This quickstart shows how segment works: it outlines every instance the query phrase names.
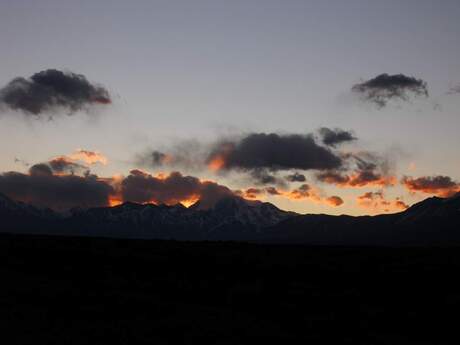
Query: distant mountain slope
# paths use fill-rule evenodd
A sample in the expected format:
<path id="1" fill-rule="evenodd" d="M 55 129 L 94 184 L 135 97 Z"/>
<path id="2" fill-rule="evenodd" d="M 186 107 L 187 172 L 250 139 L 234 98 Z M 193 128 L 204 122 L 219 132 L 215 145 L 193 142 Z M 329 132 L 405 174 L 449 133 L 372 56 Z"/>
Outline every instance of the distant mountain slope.
<path id="1" fill-rule="evenodd" d="M 384 215 L 355 217 L 347 216 L 312 215 L 302 215 L 285 220 L 268 229 L 264 241 L 277 242 L 287 242 L 332 245 L 423 245 L 427 244 L 438 245 L 460 244 L 460 193 L 450 198 L 442 198 L 432 197 L 418 203 L 401 213 Z"/>
<path id="2" fill-rule="evenodd" d="M 244 240 L 251 239 L 265 228 L 272 226 L 294 215 L 294 213 L 283 211 L 271 204 L 267 203 L 249 201 L 236 197 L 222 199 L 209 209 L 201 209 L 199 203 L 188 208 L 181 205 L 170 206 L 162 205 L 157 206 L 152 204 L 142 205 L 131 203 L 125 203 L 119 206 L 84 210 L 78 210 L 65 220 L 66 228 L 85 234 L 95 234 L 111 236 L 154 238 L 164 238 L 194 240 L 221 239 Z"/>
<path id="3" fill-rule="evenodd" d="M 73 209 L 64 215 L 48 209 L 42 210 L 26 204 L 13 201 L 0 194 L 0 230 L 4 232 L 19 232 L 67 235 L 99 236 L 188 240 L 226 240 L 253 241 L 277 243 L 303 243 L 323 245 L 417 245 L 432 244 L 437 245 L 460 244 L 460 194 L 450 198 L 429 198 L 398 214 L 354 217 L 350 216 L 304 215 L 284 211 L 271 204 L 258 201 L 250 201 L 237 197 L 223 198 L 210 208 L 202 208 L 199 202 L 188 208 L 181 205 L 170 206 L 162 205 L 126 203 L 119 206 L 83 209 Z"/>

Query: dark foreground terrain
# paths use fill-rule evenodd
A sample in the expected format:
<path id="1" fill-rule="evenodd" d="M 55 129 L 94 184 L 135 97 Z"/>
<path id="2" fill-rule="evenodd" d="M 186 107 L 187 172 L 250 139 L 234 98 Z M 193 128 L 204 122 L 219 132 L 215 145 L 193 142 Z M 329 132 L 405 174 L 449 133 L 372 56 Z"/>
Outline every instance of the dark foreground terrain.
<path id="1" fill-rule="evenodd" d="M 128 240 L 2 235 L 0 239 L 0 318 L 2 343 L 7 344 L 232 344 L 272 343 L 285 344 L 305 343 L 316 344 L 458 344 L 460 337 L 458 325 L 460 310 L 460 250 L 456 248 L 344 248 L 260 245 L 236 243 L 214 243 Z"/>

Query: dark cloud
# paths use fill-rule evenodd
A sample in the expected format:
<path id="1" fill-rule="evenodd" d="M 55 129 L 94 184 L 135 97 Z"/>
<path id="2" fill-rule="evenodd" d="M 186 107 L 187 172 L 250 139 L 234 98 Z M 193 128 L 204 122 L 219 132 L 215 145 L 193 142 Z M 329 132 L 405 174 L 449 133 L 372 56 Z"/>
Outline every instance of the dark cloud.
<path id="1" fill-rule="evenodd" d="M 344 203 L 343 199 L 338 196 L 331 196 L 327 198 L 326 199 L 326 203 L 332 206 L 336 207 L 340 206 Z"/>
<path id="2" fill-rule="evenodd" d="M 47 207 L 59 210 L 69 209 L 73 207 L 89 207 L 104 206 L 108 205 L 110 196 L 114 191 L 111 185 L 104 181 L 100 181 L 97 176 L 93 175 L 80 176 L 74 175 L 53 175 L 50 167 L 45 164 L 36 164 L 30 168 L 29 174 L 25 174 L 17 172 L 9 172 L 0 174 L 0 192 L 15 200 L 26 202 L 41 207 Z"/>
<path id="3" fill-rule="evenodd" d="M 29 170 L 30 175 L 39 174 L 74 174 L 89 173 L 88 167 L 80 164 L 76 163 L 69 158 L 65 156 L 61 156 L 54 158 L 47 162 L 33 165 Z"/>
<path id="4" fill-rule="evenodd" d="M 220 142 L 214 146 L 211 153 L 208 157 L 207 161 L 210 166 L 214 166 L 218 170 L 228 170 L 232 169 L 241 170 L 248 170 L 267 169 L 273 171 L 296 169 L 309 170 L 322 170 L 338 168 L 342 165 L 342 160 L 330 150 L 317 144 L 312 135 L 298 135 L 294 134 L 288 135 L 257 133 L 247 135 L 238 141 L 232 141 Z"/>
<path id="5" fill-rule="evenodd" d="M 413 178 L 408 176 L 404 176 L 400 182 L 411 192 L 419 192 L 436 195 L 443 197 L 448 197 L 460 192 L 460 184 L 452 179 L 451 177 L 447 176 L 437 175 L 439 176 L 425 176 L 417 178 Z"/>
<path id="6" fill-rule="evenodd" d="M 110 95 L 105 88 L 91 84 L 83 75 L 70 72 L 64 72 L 53 69 L 49 69 L 35 74 L 28 78 L 18 77 L 9 82 L 4 88 L 0 89 L 0 104 L 13 110 L 20 111 L 30 115 L 38 116 L 45 113 L 51 113 L 62 108 L 66 109 L 70 115 L 77 111 L 86 109 L 90 106 L 96 104 L 107 104 L 111 103 Z"/>
<path id="7" fill-rule="evenodd" d="M 379 107 L 383 107 L 387 105 L 387 102 L 393 99 L 397 99 L 405 101 L 409 100 L 410 95 L 417 96 L 423 96 L 428 97 L 428 92 L 427 83 L 421 79 L 418 79 L 400 74 L 394 75 L 382 74 L 378 76 L 362 83 L 357 84 L 352 87 L 352 91 L 360 94 L 365 101 L 369 101 L 374 103 Z"/>
<path id="8" fill-rule="evenodd" d="M 297 172 L 294 172 L 293 174 L 286 176 L 286 180 L 290 182 L 305 182 L 306 180 L 306 179 L 305 175 L 301 174 Z"/>
<path id="9" fill-rule="evenodd" d="M 178 172 L 173 172 L 167 176 L 153 176 L 139 170 L 132 170 L 129 175 L 121 182 L 122 200 L 143 203 L 150 202 L 160 204 L 176 204 L 182 202 L 200 200 L 201 206 L 206 204 L 211 205 L 215 203 L 219 198 L 235 195 L 232 191 L 226 187 L 210 181 L 202 181 L 195 177 L 189 176 L 184 176 Z"/>
<path id="10" fill-rule="evenodd" d="M 353 165 L 348 172 L 341 170 L 331 170 L 317 173 L 316 176 L 317 180 L 324 183 L 336 185 L 340 187 L 354 187 L 377 186 L 383 187 L 392 186 L 396 183 L 396 179 L 393 175 L 389 173 L 389 166 L 390 164 L 386 159 L 374 154 L 367 152 L 362 152 L 357 154 L 349 154 L 345 156 L 347 163 Z"/>
<path id="11" fill-rule="evenodd" d="M 362 195 L 358 196 L 358 200 L 361 200 L 366 201 L 380 199 L 380 200 L 384 199 L 383 191 L 378 191 L 376 192 L 367 192 Z"/>
<path id="12" fill-rule="evenodd" d="M 250 199 L 257 199 L 260 195 L 264 194 L 264 190 L 263 190 L 256 188 L 247 188 L 244 193 L 244 197 Z"/>
<path id="13" fill-rule="evenodd" d="M 268 194 L 273 195 L 282 195 L 282 194 L 279 190 L 274 187 L 267 187 L 265 190 Z"/>
<path id="14" fill-rule="evenodd" d="M 317 180 L 324 183 L 337 185 L 341 186 L 343 185 L 347 185 L 350 180 L 349 176 L 339 171 L 324 171 L 326 172 L 321 172 L 317 174 L 316 175 Z"/>
<path id="15" fill-rule="evenodd" d="M 60 156 L 53 159 L 48 162 L 47 163 L 53 171 L 53 172 L 58 173 L 76 174 L 88 171 L 88 167 L 85 166 L 74 162 L 68 158 L 64 156 Z"/>
<path id="16" fill-rule="evenodd" d="M 169 147 L 158 149 L 150 149 L 136 155 L 133 162 L 136 166 L 156 169 L 159 168 L 164 167 L 197 172 L 202 171 L 206 165 L 206 158 L 210 149 L 202 143 L 196 140 L 184 140 L 175 143 Z"/>
<path id="17" fill-rule="evenodd" d="M 160 167 L 164 165 L 169 161 L 168 157 L 170 157 L 170 156 L 162 152 L 155 150 L 154 151 L 145 153 L 137 156 L 136 163 L 140 164 L 142 166 L 146 166 L 154 168 Z"/>
<path id="18" fill-rule="evenodd" d="M 42 163 L 38 163 L 40 164 L 36 164 L 30 167 L 29 172 L 30 175 L 33 176 L 49 176 L 53 175 L 53 173 L 51 168 L 48 164 Z"/>
<path id="19" fill-rule="evenodd" d="M 271 184 L 285 187 L 285 182 L 281 179 L 274 175 L 269 173 L 266 169 L 255 169 L 250 171 L 250 175 L 256 185 L 266 185 Z"/>
<path id="20" fill-rule="evenodd" d="M 323 143 L 328 146 L 335 147 L 340 144 L 357 140 L 357 139 L 351 132 L 342 130 L 340 129 L 331 129 L 324 127 L 319 129 L 319 133 L 321 137 Z"/>
<path id="21" fill-rule="evenodd" d="M 454 86 L 449 89 L 448 94 L 459 94 L 460 92 L 460 84 L 459 84 L 455 86 Z"/>
<path id="22" fill-rule="evenodd" d="M 311 197 L 314 193 L 311 187 L 307 184 L 304 184 L 299 187 L 298 188 L 291 191 L 289 196 L 293 199 L 302 199 Z"/>

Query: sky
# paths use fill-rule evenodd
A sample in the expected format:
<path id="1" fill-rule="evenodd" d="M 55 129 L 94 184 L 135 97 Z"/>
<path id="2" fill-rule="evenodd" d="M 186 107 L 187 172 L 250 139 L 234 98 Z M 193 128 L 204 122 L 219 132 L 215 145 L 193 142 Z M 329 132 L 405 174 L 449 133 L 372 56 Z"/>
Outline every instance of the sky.
<path id="1" fill-rule="evenodd" d="M 455 0 L 321 1 L 294 0 L 168 1 L 12 1 L 0 0 L 0 40 L 2 47 L 0 66 L 0 85 L 3 89 L 0 114 L 0 190 L 16 196 L 5 173 L 15 172 L 30 176 L 30 167 L 63 156 L 86 167 L 100 179 L 108 179 L 115 190 L 122 188 L 117 184 L 128 176 L 142 178 L 142 182 L 176 171 L 225 186 L 238 194 L 271 202 L 281 208 L 306 213 L 350 214 L 354 215 L 394 212 L 432 195 L 447 196 L 460 189 L 459 135 L 460 73 L 460 2 Z M 11 81 L 20 76 L 30 83 L 32 75 L 48 69 L 83 75 L 90 84 L 104 88 L 111 102 L 100 102 L 90 97 L 71 110 L 67 102 L 35 114 L 11 106 L 6 100 L 5 91 Z M 331 183 L 317 177 L 326 172 L 350 178 L 359 171 L 355 165 L 365 157 L 367 163 L 372 163 L 387 182 L 358 185 Z M 298 151 L 290 145 L 293 134 L 304 138 L 298 142 L 323 148 L 341 159 L 338 166 L 308 165 L 310 151 Z M 253 135 L 273 133 L 280 138 L 274 146 L 283 148 L 281 160 L 298 153 L 285 167 L 278 161 L 260 161 L 262 152 L 278 152 L 265 137 Z M 354 138 L 329 146 L 322 143 L 320 127 L 351 133 Z M 226 164 L 217 169 L 208 167 L 213 154 L 222 149 L 224 142 L 234 148 L 225 154 Z M 96 152 L 106 157 L 106 161 L 89 162 L 76 154 L 77 150 Z M 245 138 L 255 139 L 263 147 L 253 151 L 248 165 Z M 16 193 L 26 201 L 34 201 L 34 184 L 29 181 L 23 193 Z M 174 159 L 157 164 L 148 161 L 152 152 L 160 152 Z M 254 176 L 263 173 L 275 177 L 277 182 L 263 184 Z M 385 73 L 390 76 L 386 84 L 367 84 Z M 286 176 L 296 173 L 306 176 L 304 181 L 287 181 Z M 370 91 L 378 91 L 385 99 L 384 106 L 373 98 Z M 277 188 L 278 195 L 267 193 L 269 187 Z M 403 75 L 405 84 L 398 83 L 396 75 Z M 132 197 L 138 201 L 158 201 L 151 199 Z M 399 96 L 387 94 L 396 87 Z M 250 188 L 259 190 L 256 194 L 245 192 Z M 330 197 L 339 197 L 343 203 L 334 202 Z M 182 155 L 194 162 L 185 164 Z M 138 169 L 138 175 L 129 172 Z"/>

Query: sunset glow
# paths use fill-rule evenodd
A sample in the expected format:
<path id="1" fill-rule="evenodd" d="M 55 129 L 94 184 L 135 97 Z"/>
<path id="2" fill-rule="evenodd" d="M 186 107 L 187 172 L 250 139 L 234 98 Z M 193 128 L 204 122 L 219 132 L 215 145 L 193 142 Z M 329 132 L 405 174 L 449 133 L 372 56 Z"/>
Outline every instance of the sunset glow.
<path id="1" fill-rule="evenodd" d="M 211 171 L 216 172 L 220 171 L 225 165 L 225 161 L 223 157 L 221 156 L 216 156 L 208 163 L 208 167 Z"/>

